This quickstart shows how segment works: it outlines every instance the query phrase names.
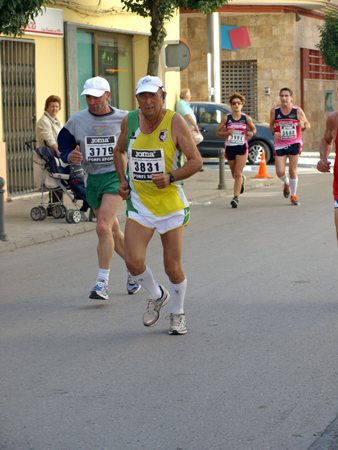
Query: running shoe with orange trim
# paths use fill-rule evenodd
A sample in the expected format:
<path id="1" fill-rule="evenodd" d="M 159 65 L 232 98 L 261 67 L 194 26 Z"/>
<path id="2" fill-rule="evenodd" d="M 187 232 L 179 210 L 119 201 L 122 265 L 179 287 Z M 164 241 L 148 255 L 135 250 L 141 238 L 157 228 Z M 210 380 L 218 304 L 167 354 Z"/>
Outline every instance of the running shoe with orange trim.
<path id="1" fill-rule="evenodd" d="M 283 193 L 284 197 L 287 198 L 289 197 L 290 191 L 290 186 L 288 184 L 284 184 Z"/>
<path id="2" fill-rule="evenodd" d="M 300 205 L 300 201 L 299 203 L 298 199 L 296 195 L 291 195 L 291 196 L 290 200 L 292 204 L 296 206 Z"/>

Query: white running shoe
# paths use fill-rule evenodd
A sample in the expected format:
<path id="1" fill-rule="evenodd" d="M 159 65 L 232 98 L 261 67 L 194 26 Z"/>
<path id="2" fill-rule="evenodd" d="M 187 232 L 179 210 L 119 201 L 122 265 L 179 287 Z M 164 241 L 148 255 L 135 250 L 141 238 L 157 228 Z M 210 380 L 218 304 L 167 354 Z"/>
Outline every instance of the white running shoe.
<path id="1" fill-rule="evenodd" d="M 137 293 L 140 290 L 141 286 L 132 276 L 128 269 L 127 271 L 127 282 L 126 287 L 128 294 L 133 295 Z"/>
<path id="2" fill-rule="evenodd" d="M 244 175 L 242 175 L 242 185 L 240 193 L 241 194 L 245 192 L 245 186 L 246 176 Z"/>
<path id="3" fill-rule="evenodd" d="M 160 316 L 160 310 L 168 301 L 170 297 L 170 293 L 162 286 L 159 286 L 162 292 L 162 296 L 158 299 L 153 299 L 149 298 L 148 305 L 146 310 L 143 316 L 143 322 L 145 326 L 150 327 L 155 326 L 159 322 Z"/>
<path id="4" fill-rule="evenodd" d="M 102 300 L 108 300 L 109 296 L 108 295 L 108 286 L 107 282 L 103 279 L 98 280 L 90 294 L 89 298 L 93 299 Z"/>
<path id="5" fill-rule="evenodd" d="M 170 320 L 170 326 L 168 332 L 168 334 L 173 335 L 179 335 L 186 334 L 187 332 L 187 328 L 186 323 L 185 314 L 175 314 L 171 313 L 167 318 L 171 319 Z"/>

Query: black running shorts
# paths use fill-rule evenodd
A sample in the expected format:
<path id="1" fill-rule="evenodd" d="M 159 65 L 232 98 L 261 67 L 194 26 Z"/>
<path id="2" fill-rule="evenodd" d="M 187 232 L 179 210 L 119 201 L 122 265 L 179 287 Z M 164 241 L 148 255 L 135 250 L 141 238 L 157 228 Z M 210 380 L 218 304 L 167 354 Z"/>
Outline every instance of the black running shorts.
<path id="1" fill-rule="evenodd" d="M 302 149 L 300 143 L 296 143 L 287 146 L 283 148 L 279 149 L 275 151 L 275 155 L 280 156 L 284 156 L 301 154 Z"/>
<path id="2" fill-rule="evenodd" d="M 245 145 L 226 146 L 225 149 L 225 157 L 229 160 L 235 160 L 237 155 L 244 155 L 248 153 L 248 144 L 243 144 Z"/>

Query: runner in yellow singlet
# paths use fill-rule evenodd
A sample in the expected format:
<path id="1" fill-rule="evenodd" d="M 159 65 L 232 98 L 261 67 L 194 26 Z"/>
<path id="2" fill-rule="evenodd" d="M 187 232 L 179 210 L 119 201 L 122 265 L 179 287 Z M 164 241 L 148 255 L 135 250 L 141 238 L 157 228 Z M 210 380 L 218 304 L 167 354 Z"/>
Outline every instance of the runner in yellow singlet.
<path id="1" fill-rule="evenodd" d="M 161 308 L 168 302 L 171 293 L 173 300 L 173 306 L 170 316 L 169 334 L 185 334 L 187 330 L 185 317 L 184 304 L 187 282 L 181 263 L 183 240 L 183 230 L 189 219 L 189 206 L 183 190 L 183 180 L 190 177 L 202 168 L 202 159 L 184 119 L 178 114 L 164 108 L 166 93 L 163 89 L 163 82 L 157 77 L 148 76 L 138 80 L 136 94 L 140 109 L 131 112 L 122 120 L 120 136 L 114 152 L 115 167 L 120 183 L 118 191 L 122 198 L 127 200 L 127 220 L 125 228 L 125 252 L 126 264 L 134 279 L 149 292 L 148 306 L 143 316 L 143 324 L 148 327 L 155 326 L 159 321 Z M 145 262 L 147 247 L 156 229 L 160 233 L 163 249 L 165 271 L 169 278 L 169 291 L 163 286 L 159 286 L 154 279 L 151 271 Z M 182 151 L 187 159 L 186 164 L 182 165 Z M 128 170 L 126 175 L 126 156 L 128 161 Z"/>

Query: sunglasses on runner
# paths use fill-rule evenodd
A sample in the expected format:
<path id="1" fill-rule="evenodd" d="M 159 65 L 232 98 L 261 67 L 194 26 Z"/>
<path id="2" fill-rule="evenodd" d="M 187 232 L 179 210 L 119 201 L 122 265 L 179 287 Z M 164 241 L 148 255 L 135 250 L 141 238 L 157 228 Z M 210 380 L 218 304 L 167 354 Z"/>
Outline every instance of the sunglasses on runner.
<path id="1" fill-rule="evenodd" d="M 233 100 L 232 105 L 240 105 L 243 103 L 240 101 L 234 101 Z"/>

